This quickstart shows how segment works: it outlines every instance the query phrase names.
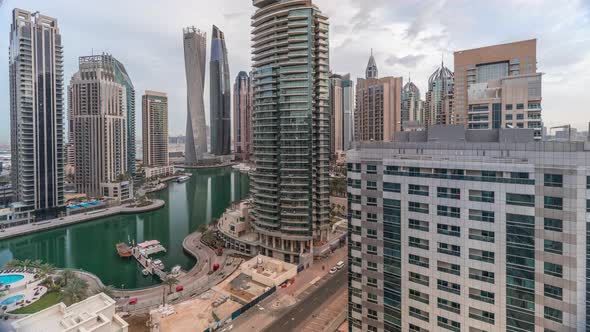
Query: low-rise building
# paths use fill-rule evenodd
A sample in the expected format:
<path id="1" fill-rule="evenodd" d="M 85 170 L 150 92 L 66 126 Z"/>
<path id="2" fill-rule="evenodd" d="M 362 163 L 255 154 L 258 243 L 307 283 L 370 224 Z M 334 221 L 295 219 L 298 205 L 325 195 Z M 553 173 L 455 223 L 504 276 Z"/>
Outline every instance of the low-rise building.
<path id="1" fill-rule="evenodd" d="M 100 189 L 103 197 L 113 199 L 120 202 L 124 202 L 130 200 L 134 198 L 133 189 L 133 181 L 123 181 L 119 182 L 100 183 Z"/>
<path id="2" fill-rule="evenodd" d="M 144 167 L 145 177 L 146 179 L 150 179 L 158 177 L 164 177 L 173 175 L 175 172 L 175 167 L 170 165 L 169 166 L 151 167 Z"/>
<path id="3" fill-rule="evenodd" d="M 128 332 L 128 323 L 126 322 L 115 313 L 115 301 L 103 293 L 100 293 L 68 307 L 63 303 L 59 303 L 11 323 L 17 332 L 34 332 L 43 331 L 48 332 L 79 331 L 108 332 Z"/>
<path id="4" fill-rule="evenodd" d="M 250 219 L 249 210 L 251 202 L 248 199 L 231 205 L 219 219 L 217 224 L 218 236 L 224 241 L 226 249 L 227 248 L 235 250 L 247 255 L 254 256 L 258 254 L 259 247 L 258 235 L 254 231 L 250 223 Z"/>

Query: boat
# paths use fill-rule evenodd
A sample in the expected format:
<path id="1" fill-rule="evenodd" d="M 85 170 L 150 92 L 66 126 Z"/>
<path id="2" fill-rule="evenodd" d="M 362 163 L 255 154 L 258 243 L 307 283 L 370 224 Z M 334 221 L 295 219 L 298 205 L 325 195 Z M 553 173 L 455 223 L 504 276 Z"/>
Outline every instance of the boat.
<path id="1" fill-rule="evenodd" d="M 153 265 L 157 268 L 161 270 L 165 269 L 164 268 L 164 263 L 159 259 L 157 259 L 153 261 Z"/>
<path id="2" fill-rule="evenodd" d="M 190 179 L 190 175 L 183 175 L 185 176 L 181 176 L 176 179 L 176 182 L 179 183 L 188 181 Z"/>
<path id="3" fill-rule="evenodd" d="M 142 256 L 148 257 L 150 255 L 155 254 L 161 252 L 166 252 L 166 248 L 162 246 L 158 240 L 151 240 L 140 243 L 137 244 L 137 248 Z"/>
<path id="4" fill-rule="evenodd" d="M 122 242 L 116 244 L 116 249 L 120 257 L 131 257 L 132 255 L 132 251 L 130 247 L 126 243 Z"/>

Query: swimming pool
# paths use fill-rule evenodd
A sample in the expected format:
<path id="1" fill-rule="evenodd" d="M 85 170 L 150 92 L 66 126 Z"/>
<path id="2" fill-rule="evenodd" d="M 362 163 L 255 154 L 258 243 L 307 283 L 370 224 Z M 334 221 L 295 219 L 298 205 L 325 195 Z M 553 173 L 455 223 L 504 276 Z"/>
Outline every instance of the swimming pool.
<path id="1" fill-rule="evenodd" d="M 1 302 L 0 301 L 0 305 L 9 305 L 19 301 L 24 298 L 24 295 L 20 294 L 19 295 L 15 295 L 5 299 Z"/>
<path id="2" fill-rule="evenodd" d="M 24 277 L 24 275 L 18 274 L 6 274 L 4 275 L 0 275 L 0 283 L 5 284 L 9 284 L 22 280 Z"/>

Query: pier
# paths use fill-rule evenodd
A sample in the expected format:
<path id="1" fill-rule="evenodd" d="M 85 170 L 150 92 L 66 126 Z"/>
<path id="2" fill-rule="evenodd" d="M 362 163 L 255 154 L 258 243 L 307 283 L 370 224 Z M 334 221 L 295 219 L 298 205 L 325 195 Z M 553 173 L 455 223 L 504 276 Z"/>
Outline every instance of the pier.
<path id="1" fill-rule="evenodd" d="M 166 279 L 167 274 L 164 270 L 164 267 L 159 260 L 155 260 L 148 257 L 151 255 L 160 252 L 164 252 L 167 250 L 156 240 L 151 240 L 140 243 L 136 246 L 132 248 L 132 255 L 139 263 L 143 268 L 142 273 L 146 274 L 155 274 L 162 280 Z"/>

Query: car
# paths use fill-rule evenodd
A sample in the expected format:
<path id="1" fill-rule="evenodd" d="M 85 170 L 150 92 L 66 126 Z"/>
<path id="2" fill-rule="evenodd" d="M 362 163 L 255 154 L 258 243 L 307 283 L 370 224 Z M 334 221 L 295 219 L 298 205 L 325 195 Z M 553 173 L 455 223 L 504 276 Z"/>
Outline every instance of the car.
<path id="1" fill-rule="evenodd" d="M 342 269 L 344 267 L 344 263 L 343 261 L 339 261 L 338 263 L 337 261 L 336 267 L 338 270 Z"/>
<path id="2" fill-rule="evenodd" d="M 128 302 L 129 305 L 133 305 L 137 304 L 138 300 L 137 298 L 131 298 Z"/>
<path id="3" fill-rule="evenodd" d="M 332 267 L 329 272 L 331 274 L 333 274 L 337 272 L 338 270 L 338 268 L 336 267 Z"/>

